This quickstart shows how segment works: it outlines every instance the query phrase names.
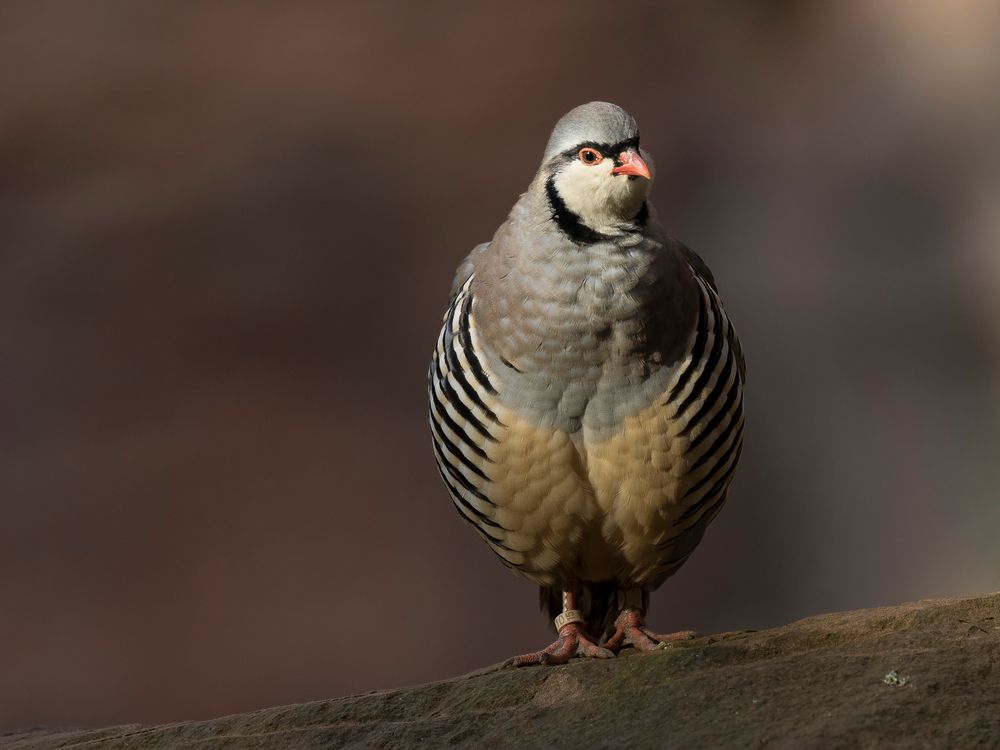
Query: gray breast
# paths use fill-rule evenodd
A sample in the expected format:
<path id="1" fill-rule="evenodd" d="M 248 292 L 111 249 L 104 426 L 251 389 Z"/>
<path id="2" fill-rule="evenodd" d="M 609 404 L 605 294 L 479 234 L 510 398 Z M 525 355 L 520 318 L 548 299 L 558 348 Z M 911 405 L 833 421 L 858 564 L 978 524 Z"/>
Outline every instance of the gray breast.
<path id="1" fill-rule="evenodd" d="M 538 425 L 574 432 L 584 426 L 597 432 L 614 427 L 621 419 L 646 407 L 662 394 L 680 359 L 697 319 L 697 289 L 688 269 L 679 274 L 671 252 L 652 239 L 637 237 L 626 243 L 596 243 L 582 249 L 561 244 L 521 255 L 501 272 L 473 285 L 476 318 L 482 341 L 482 356 L 497 379 L 505 403 Z"/>

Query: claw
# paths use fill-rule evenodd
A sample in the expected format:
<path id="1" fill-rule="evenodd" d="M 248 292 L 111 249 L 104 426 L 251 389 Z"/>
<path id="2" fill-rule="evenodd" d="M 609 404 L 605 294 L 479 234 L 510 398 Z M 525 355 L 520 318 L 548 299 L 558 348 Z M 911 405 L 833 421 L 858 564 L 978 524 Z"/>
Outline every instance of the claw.
<path id="1" fill-rule="evenodd" d="M 648 630 L 645 626 L 643 613 L 637 609 L 626 607 L 615 621 L 615 631 L 612 635 L 604 644 L 606 648 L 616 653 L 626 645 L 631 645 L 638 650 L 648 652 L 662 649 L 668 647 L 670 643 L 683 640 L 689 640 L 699 636 L 697 632 L 688 630 L 667 634 L 656 634 Z"/>
<path id="2" fill-rule="evenodd" d="M 543 650 L 513 657 L 504 662 L 503 667 L 518 667 L 536 664 L 549 665 L 560 665 L 569 662 L 574 656 L 607 659 L 614 658 L 615 654 L 610 650 L 595 643 L 585 634 L 580 624 L 575 622 L 564 625 L 560 630 L 557 640 Z"/>

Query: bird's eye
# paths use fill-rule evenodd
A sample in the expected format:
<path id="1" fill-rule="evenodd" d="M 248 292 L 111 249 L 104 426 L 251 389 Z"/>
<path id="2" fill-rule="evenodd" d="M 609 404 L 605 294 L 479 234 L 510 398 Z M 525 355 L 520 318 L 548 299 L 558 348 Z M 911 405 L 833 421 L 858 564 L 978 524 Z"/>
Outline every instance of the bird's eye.
<path id="1" fill-rule="evenodd" d="M 577 157 L 584 163 L 588 165 L 595 165 L 602 161 L 603 157 L 597 150 L 588 147 L 580 150 Z"/>

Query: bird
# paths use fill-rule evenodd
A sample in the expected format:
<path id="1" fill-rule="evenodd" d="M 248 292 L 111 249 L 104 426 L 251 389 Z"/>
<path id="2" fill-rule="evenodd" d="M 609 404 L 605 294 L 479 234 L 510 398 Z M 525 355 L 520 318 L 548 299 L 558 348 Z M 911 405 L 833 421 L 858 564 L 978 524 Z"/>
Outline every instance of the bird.
<path id="1" fill-rule="evenodd" d="M 741 346 L 708 266 L 695 252 L 666 234 L 649 202 L 655 163 L 641 146 L 637 121 L 616 104 L 594 101 L 574 108 L 558 120 L 548 140 L 538 171 L 489 242 L 477 245 L 458 267 L 428 373 L 429 422 L 436 465 L 455 507 L 504 565 L 539 586 L 541 605 L 553 619 L 557 640 L 543 649 L 511 658 L 507 665 L 562 664 L 575 657 L 611 658 L 628 646 L 647 652 L 695 635 L 692 630 L 658 636 L 646 624 L 649 595 L 685 563 L 724 504 L 743 448 L 745 362 Z"/>

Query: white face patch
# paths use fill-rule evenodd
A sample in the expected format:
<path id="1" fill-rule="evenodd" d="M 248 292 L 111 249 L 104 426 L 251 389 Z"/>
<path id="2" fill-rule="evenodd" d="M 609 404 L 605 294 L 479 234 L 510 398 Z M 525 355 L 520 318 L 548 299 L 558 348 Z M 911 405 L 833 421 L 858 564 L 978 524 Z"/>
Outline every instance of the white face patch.
<path id="1" fill-rule="evenodd" d="M 567 208 L 579 217 L 582 223 L 597 232 L 612 234 L 621 230 L 632 221 L 646 199 L 652 182 L 640 177 L 633 179 L 624 174 L 615 175 L 611 173 L 615 165 L 612 158 L 604 158 L 599 164 L 589 165 L 575 158 L 555 175 L 554 185 Z"/>

